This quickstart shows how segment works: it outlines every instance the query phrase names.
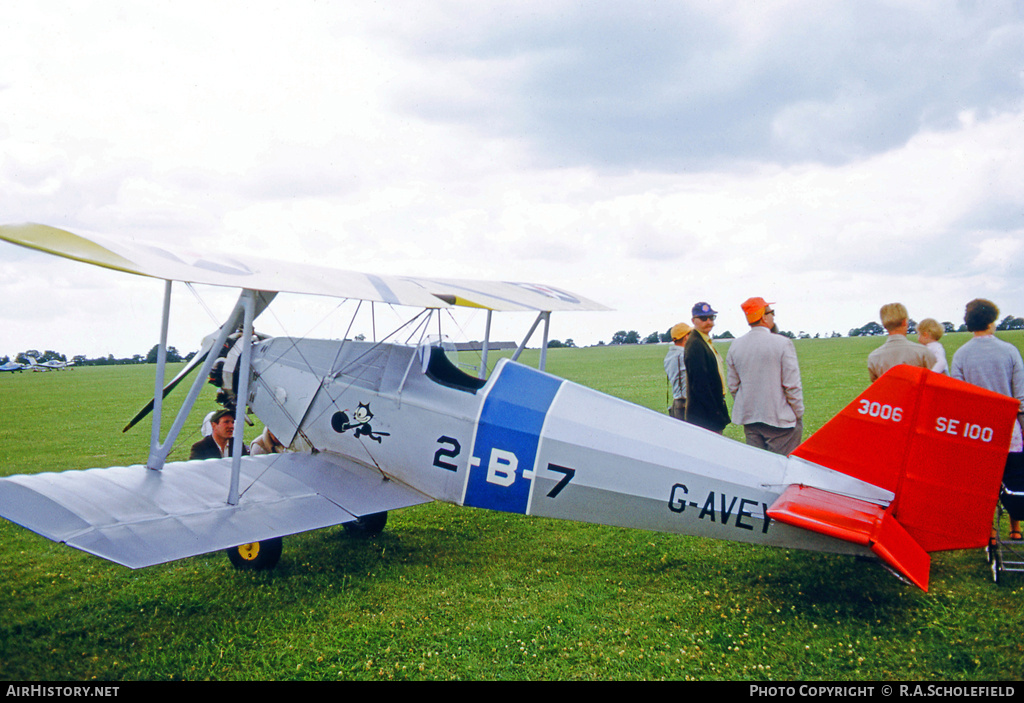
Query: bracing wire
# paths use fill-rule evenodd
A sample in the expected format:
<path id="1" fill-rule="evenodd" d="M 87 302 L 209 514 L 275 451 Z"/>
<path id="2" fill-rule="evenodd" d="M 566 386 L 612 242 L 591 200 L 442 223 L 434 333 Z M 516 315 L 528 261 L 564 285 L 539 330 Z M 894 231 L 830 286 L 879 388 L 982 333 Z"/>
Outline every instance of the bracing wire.
<path id="1" fill-rule="evenodd" d="M 186 286 L 213 322 L 219 327 L 221 323 L 219 321 L 205 301 L 196 290 L 191 282 L 185 281 Z"/>

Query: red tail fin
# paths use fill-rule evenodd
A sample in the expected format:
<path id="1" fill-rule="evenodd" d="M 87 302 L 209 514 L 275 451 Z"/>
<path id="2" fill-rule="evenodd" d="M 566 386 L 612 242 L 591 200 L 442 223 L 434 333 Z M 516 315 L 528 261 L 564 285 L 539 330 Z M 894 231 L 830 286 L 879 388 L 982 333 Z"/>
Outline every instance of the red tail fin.
<path id="1" fill-rule="evenodd" d="M 847 407 L 794 451 L 793 455 L 855 477 L 896 493 L 896 498 L 885 512 L 896 520 L 926 552 L 984 546 L 988 538 L 1019 401 L 924 369 L 901 365 L 888 371 Z"/>

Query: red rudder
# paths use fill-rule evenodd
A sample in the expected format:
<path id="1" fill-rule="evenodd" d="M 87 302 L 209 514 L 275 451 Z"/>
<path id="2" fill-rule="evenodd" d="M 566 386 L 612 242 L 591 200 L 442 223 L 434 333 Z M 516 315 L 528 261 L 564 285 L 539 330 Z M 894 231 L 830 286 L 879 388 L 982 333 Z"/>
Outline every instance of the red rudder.
<path id="1" fill-rule="evenodd" d="M 901 365 L 890 370 L 793 452 L 793 456 L 845 473 L 896 493 L 895 499 L 887 511 L 925 551 L 979 547 L 987 541 L 1012 432 L 1019 407 L 1019 401 L 924 369 Z"/>

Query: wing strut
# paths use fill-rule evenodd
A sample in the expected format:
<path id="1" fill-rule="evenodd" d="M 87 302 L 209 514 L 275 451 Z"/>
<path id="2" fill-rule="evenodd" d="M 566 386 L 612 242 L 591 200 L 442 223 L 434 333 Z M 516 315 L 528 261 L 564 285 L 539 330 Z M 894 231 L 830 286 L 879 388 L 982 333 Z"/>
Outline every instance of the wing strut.
<path id="1" fill-rule="evenodd" d="M 159 442 L 161 427 L 161 413 L 156 405 L 162 397 L 160 385 L 164 375 L 166 347 L 165 331 L 168 324 L 170 285 L 165 288 L 164 318 L 162 322 L 161 343 L 158 352 L 156 391 L 154 395 L 153 429 L 151 435 L 151 444 L 147 467 L 156 470 L 161 470 L 178 436 L 202 389 L 218 356 L 216 351 L 222 348 L 227 338 L 245 318 L 247 295 L 254 309 L 250 317 L 250 336 L 252 319 L 267 306 L 276 294 L 274 292 L 243 290 L 233 310 L 218 332 L 216 339 L 206 356 L 204 363 L 179 411 L 163 443 Z M 244 414 L 245 402 L 241 402 L 243 409 Z"/>
<path id="2" fill-rule="evenodd" d="M 533 324 L 511 359 L 516 362 L 541 321 L 545 322 L 544 323 L 543 342 L 541 347 L 539 369 L 544 372 L 546 365 L 546 357 L 550 320 L 550 311 L 541 311 L 538 315 Z"/>
<path id="3" fill-rule="evenodd" d="M 240 362 L 239 385 L 236 404 L 235 427 L 239 429 L 233 436 L 231 479 L 227 503 L 233 506 L 238 504 L 239 494 L 239 480 L 242 454 L 244 443 L 245 414 L 248 403 L 251 368 L 253 325 L 256 293 L 247 289 L 240 295 L 239 304 L 244 310 L 243 333 L 239 342 L 243 344 Z"/>
<path id="4" fill-rule="evenodd" d="M 165 280 L 165 286 L 160 335 L 160 339 L 157 352 L 157 363 L 153 404 L 153 418 L 151 430 L 150 452 L 147 464 L 150 468 L 161 469 L 166 456 L 162 459 L 158 458 L 158 451 L 162 448 L 160 444 L 160 438 L 163 398 L 164 396 L 162 386 L 165 378 L 167 342 L 172 288 L 172 280 Z"/>
<path id="5" fill-rule="evenodd" d="M 486 319 L 485 334 L 482 346 L 482 356 L 480 365 L 479 378 L 485 379 L 487 375 L 487 365 L 490 339 L 492 318 L 493 311 L 489 309 L 486 312 Z"/>

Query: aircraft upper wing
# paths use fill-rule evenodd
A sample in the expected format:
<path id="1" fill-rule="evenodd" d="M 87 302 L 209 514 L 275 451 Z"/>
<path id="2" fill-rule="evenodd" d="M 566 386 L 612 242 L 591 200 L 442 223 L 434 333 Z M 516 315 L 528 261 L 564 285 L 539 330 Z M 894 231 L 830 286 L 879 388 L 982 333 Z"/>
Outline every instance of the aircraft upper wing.
<path id="1" fill-rule="evenodd" d="M 115 270 L 161 279 L 267 291 L 298 293 L 356 299 L 417 307 L 434 308 L 458 305 L 504 311 L 563 311 L 608 310 L 604 306 L 563 290 L 538 284 L 375 275 L 250 256 L 203 251 L 197 252 L 132 240 L 78 234 L 41 224 L 26 223 L 0 226 L 0 239 L 25 247 Z"/>
<path id="2" fill-rule="evenodd" d="M 430 502 L 431 498 L 403 484 L 383 477 L 380 473 L 333 454 L 288 453 L 242 458 L 239 504 L 231 506 L 226 503 L 232 459 L 168 463 L 159 471 L 137 466 L 12 476 L 0 479 L 0 516 L 44 536 L 131 568 L 139 568 L 258 541 L 348 522 L 364 515 Z"/>

